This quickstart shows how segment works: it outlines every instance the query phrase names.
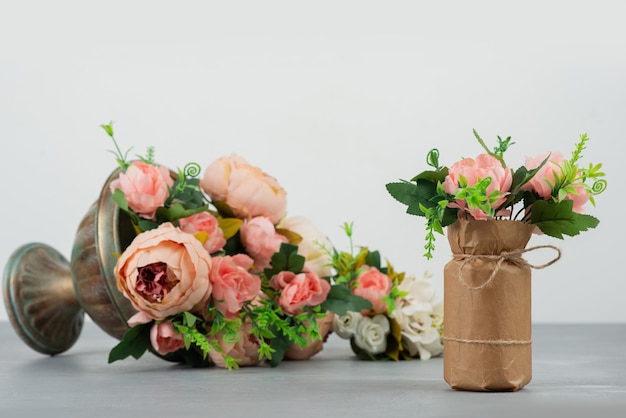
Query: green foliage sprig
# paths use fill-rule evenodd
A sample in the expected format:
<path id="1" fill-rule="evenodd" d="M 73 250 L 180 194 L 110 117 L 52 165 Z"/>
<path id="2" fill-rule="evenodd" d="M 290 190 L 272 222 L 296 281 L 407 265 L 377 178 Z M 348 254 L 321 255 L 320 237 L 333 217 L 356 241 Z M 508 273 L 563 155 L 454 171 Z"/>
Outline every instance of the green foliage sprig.
<path id="1" fill-rule="evenodd" d="M 175 222 L 180 219 L 202 212 L 209 211 L 208 201 L 200 189 L 198 177 L 202 169 L 199 164 L 192 162 L 177 170 L 177 174 L 171 174 L 175 184 L 169 189 L 169 196 L 163 206 L 156 210 L 156 220 L 146 219 L 139 216 L 129 208 L 127 199 L 122 191 L 118 189 L 113 192 L 113 199 L 120 209 L 128 214 L 133 224 L 140 232 L 150 230 L 165 222 Z M 101 127 L 113 141 L 116 151 L 109 150 L 115 155 L 118 164 L 125 172 L 133 162 L 128 160 L 128 155 L 131 149 L 122 152 L 114 135 L 113 122 L 101 125 Z M 138 159 L 147 164 L 156 165 L 154 147 L 149 146 L 145 156 L 136 155 Z"/>

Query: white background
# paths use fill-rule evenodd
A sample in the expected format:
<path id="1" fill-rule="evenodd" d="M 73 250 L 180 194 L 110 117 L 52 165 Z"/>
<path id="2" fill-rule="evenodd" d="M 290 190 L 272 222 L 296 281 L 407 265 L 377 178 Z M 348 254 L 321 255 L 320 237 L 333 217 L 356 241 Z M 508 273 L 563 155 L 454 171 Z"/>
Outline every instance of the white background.
<path id="1" fill-rule="evenodd" d="M 527 1 L 521 2 L 487 1 L 195 1 L 1 1 L 0 6 L 0 137 L 1 202 L 0 263 L 5 266 L 15 248 L 30 241 L 49 243 L 69 258 L 76 228 L 114 166 L 113 145 L 98 125 L 114 120 L 118 140 L 124 149 L 134 146 L 131 156 L 155 145 L 157 161 L 174 169 L 194 160 L 204 166 L 221 156 L 236 152 L 278 179 L 288 193 L 288 214 L 307 216 L 326 232 L 339 250 L 349 245 L 339 226 L 345 221 L 355 221 L 355 243 L 380 250 L 397 268 L 419 276 L 425 269 L 433 273 L 439 297 L 443 297 L 442 271 L 451 254 L 442 235 L 433 261 L 423 258 L 424 219 L 404 214 L 404 207 L 387 195 L 385 184 L 426 170 L 425 154 L 438 146 L 444 165 L 482 152 L 472 135 L 473 127 L 492 145 L 497 135 L 512 136 L 516 143 L 508 154 L 508 163 L 517 168 L 527 155 L 559 150 L 568 157 L 581 132 L 592 137 L 583 162 L 603 162 L 610 186 L 587 211 L 602 220 L 597 229 L 563 241 L 534 236 L 530 245 L 557 244 L 564 252 L 561 261 L 546 269 L 533 271 L 533 318 L 535 322 L 622 322 L 626 320 L 622 209 L 618 202 L 626 125 L 626 31 L 619 1 Z M 552 252 L 529 254 L 530 261 L 547 262 Z M 2 307 L 0 319 L 8 318 Z"/>

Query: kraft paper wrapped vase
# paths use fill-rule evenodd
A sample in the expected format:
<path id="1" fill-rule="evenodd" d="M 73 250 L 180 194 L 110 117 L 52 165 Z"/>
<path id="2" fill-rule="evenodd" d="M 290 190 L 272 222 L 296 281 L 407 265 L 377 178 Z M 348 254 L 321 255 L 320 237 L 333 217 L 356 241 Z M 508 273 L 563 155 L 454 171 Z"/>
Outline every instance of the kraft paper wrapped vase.
<path id="1" fill-rule="evenodd" d="M 531 268 L 543 268 L 555 262 L 558 257 L 543 266 L 531 266 L 522 257 L 523 253 L 540 247 L 525 249 L 534 229 L 533 225 L 518 221 L 500 220 L 459 220 L 448 227 L 447 236 L 454 258 L 444 267 L 444 345 L 444 379 L 453 389 L 476 391 L 516 391 L 528 384 L 532 377 L 531 298 Z"/>

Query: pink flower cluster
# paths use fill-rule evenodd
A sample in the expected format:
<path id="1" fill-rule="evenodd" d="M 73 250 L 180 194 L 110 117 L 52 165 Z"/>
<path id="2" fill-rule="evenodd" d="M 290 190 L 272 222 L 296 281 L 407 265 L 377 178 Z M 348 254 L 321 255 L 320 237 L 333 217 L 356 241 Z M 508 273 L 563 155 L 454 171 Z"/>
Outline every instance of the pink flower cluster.
<path id="1" fill-rule="evenodd" d="M 170 222 L 160 223 L 157 228 L 140 233 L 118 259 L 115 271 L 119 291 L 127 297 L 138 313 L 128 321 L 130 325 L 153 322 L 149 339 L 155 351 L 163 355 L 181 349 L 184 345 L 182 334 L 177 333 L 169 318 L 182 312 L 190 312 L 210 322 L 207 312 L 210 304 L 228 320 L 240 318 L 245 305 L 253 305 L 267 296 L 262 292 L 262 271 L 271 266 L 271 258 L 288 239 L 277 231 L 279 222 L 284 221 L 286 213 L 286 194 L 274 179 L 236 155 L 218 159 L 207 168 L 200 183 L 201 189 L 218 208 L 227 208 L 225 216 L 221 211 L 204 211 Z M 156 220 L 157 210 L 164 205 L 170 195 L 173 182 L 169 169 L 135 160 L 111 185 L 112 191 L 121 190 L 133 212 L 145 219 Z M 311 267 L 307 261 L 303 273 L 282 272 L 268 280 L 275 292 L 278 304 L 287 315 L 298 315 L 304 307 L 320 305 L 328 295 L 330 283 L 319 277 L 317 260 L 312 260 Z M 219 334 L 210 336 L 222 349 L 223 353 L 211 351 L 210 356 L 215 364 L 224 366 L 224 356 L 228 355 L 238 360 L 240 366 L 259 364 L 259 342 L 250 333 L 251 326 L 249 318 L 242 325 L 239 342 L 224 342 Z M 245 252 L 227 255 L 224 249 L 228 239 L 220 226 L 220 219 L 228 216 L 240 219 L 239 240 Z M 309 241 L 326 239 L 309 222 L 298 219 L 297 225 L 305 234 L 301 235 L 303 241 L 309 245 L 298 249 L 305 258 L 312 252 Z"/>
<path id="2" fill-rule="evenodd" d="M 525 190 L 533 191 L 543 199 L 548 201 L 553 195 L 553 186 L 563 174 L 562 169 L 564 163 L 564 159 L 562 154 L 558 152 L 545 152 L 533 158 L 530 157 L 526 158 L 525 165 L 528 170 L 537 168 L 549 155 L 549 160 L 523 188 Z M 584 186 L 582 180 L 578 180 L 574 186 L 576 193 L 568 193 L 564 199 L 573 201 L 573 211 L 579 213 L 583 213 L 585 204 L 589 201 L 590 197 L 588 190 Z"/>
<path id="3" fill-rule="evenodd" d="M 513 172 L 511 168 L 503 166 L 502 162 L 490 154 L 479 154 L 476 159 L 466 158 L 453 164 L 449 169 L 448 174 L 443 183 L 444 190 L 450 194 L 454 194 L 465 180 L 467 186 L 473 186 L 482 180 L 489 178 L 491 182 L 486 190 L 488 197 L 493 193 L 497 193 L 498 197 L 490 207 L 495 210 L 501 208 L 496 216 L 507 215 L 509 210 L 501 207 L 511 191 Z M 521 189 L 535 192 L 541 199 L 548 200 L 553 196 L 553 187 L 562 175 L 562 168 L 564 161 L 562 154 L 557 152 L 550 153 L 546 152 L 532 158 L 527 158 L 525 164 L 526 169 L 531 170 L 539 167 L 546 157 L 551 156 L 547 162 Z M 581 180 L 575 185 L 576 193 L 568 193 L 565 199 L 573 201 L 573 212 L 583 213 L 583 207 L 590 197 Z M 468 215 L 472 218 L 479 220 L 489 219 L 490 215 L 480 208 L 470 208 L 465 200 L 457 199 L 455 203 L 451 203 L 450 207 L 460 208 L 459 217 L 464 217 Z"/>

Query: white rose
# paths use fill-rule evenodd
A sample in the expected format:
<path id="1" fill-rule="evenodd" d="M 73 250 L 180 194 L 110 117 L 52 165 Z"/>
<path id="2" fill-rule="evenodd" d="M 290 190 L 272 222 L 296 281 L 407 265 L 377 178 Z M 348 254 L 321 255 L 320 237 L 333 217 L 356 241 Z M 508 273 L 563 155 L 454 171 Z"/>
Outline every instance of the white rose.
<path id="1" fill-rule="evenodd" d="M 407 295 L 400 299 L 402 306 L 406 313 L 410 314 L 416 311 L 428 311 L 432 310 L 432 304 L 435 293 L 434 287 L 431 281 L 429 280 L 431 276 L 427 274 L 423 278 L 417 279 L 413 276 L 408 276 L 398 285 L 398 289 L 402 292 L 407 292 Z"/>
<path id="2" fill-rule="evenodd" d="M 361 313 L 359 312 L 348 311 L 346 315 L 339 316 L 335 314 L 332 326 L 333 330 L 338 336 L 342 338 L 347 339 L 351 338 L 355 333 L 361 320 L 363 317 Z"/>
<path id="3" fill-rule="evenodd" d="M 410 316 L 404 315 L 396 318 L 401 327 L 401 331 L 403 346 L 408 350 L 410 355 L 414 356 L 418 354 L 420 359 L 425 360 L 438 355 L 443 351 L 443 346 L 441 342 L 441 337 L 438 329 L 433 321 L 434 316 L 433 313 L 419 311 Z"/>
<path id="4" fill-rule="evenodd" d="M 383 315 L 376 315 L 372 318 L 365 316 L 360 321 L 356 332 L 353 337 L 356 345 L 360 348 L 371 354 L 376 354 L 383 353 L 386 349 L 387 341 L 387 336 L 390 331 L 390 327 L 389 320 Z"/>
<path id="5" fill-rule="evenodd" d="M 425 360 L 442 353 L 443 349 L 440 330 L 443 321 L 442 302 L 433 303 L 434 289 L 427 276 L 422 279 L 416 279 L 410 275 L 397 287 L 401 290 L 409 293 L 405 296 L 396 300 L 396 308 L 390 315 L 400 325 L 403 345 L 412 357 L 418 355 L 420 359 Z"/>
<path id="6" fill-rule="evenodd" d="M 332 252 L 332 245 L 328 238 L 310 221 L 303 217 L 291 217 L 284 220 L 279 227 L 296 233 L 302 237 L 302 241 L 298 245 L 298 253 L 305 258 L 305 266 L 316 274 L 321 277 L 326 277 L 331 276 L 332 272 L 331 268 L 332 258 L 326 251 Z"/>

